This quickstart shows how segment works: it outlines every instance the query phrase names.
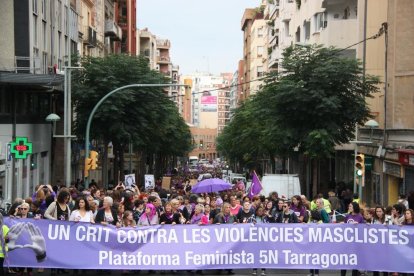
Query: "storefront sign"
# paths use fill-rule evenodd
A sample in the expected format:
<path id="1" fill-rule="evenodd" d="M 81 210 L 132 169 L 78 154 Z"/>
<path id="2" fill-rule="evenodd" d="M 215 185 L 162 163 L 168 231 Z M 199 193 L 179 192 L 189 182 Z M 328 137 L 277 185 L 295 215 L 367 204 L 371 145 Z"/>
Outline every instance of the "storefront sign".
<path id="1" fill-rule="evenodd" d="M 17 159 L 26 159 L 27 157 L 27 155 L 32 154 L 32 150 L 33 150 L 31 142 L 28 142 L 28 138 L 26 137 L 16 137 L 15 142 L 14 140 L 11 144 L 11 152 L 14 158 Z"/>

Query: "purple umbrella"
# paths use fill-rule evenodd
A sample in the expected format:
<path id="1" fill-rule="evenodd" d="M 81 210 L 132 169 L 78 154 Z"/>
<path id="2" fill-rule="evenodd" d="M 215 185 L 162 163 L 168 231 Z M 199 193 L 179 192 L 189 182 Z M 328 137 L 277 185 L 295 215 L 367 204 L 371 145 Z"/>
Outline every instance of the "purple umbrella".
<path id="1" fill-rule="evenodd" d="M 221 179 L 217 178 L 209 178 L 211 179 L 206 179 L 199 182 L 193 186 L 191 191 L 194 193 L 210 193 L 217 192 L 230 189 L 233 188 L 231 184 Z"/>

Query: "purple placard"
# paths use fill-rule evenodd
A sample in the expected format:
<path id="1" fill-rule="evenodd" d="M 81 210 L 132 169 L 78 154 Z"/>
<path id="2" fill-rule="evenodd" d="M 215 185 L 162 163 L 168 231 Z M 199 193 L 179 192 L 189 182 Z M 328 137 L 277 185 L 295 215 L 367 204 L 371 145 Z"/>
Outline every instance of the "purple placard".
<path id="1" fill-rule="evenodd" d="M 355 269 L 371 271 L 387 271 L 414 272 L 414 226 L 391 226 L 356 224 L 265 224 L 203 225 L 161 225 L 149 227 L 125 228 L 61 221 L 21 219 L 6 219 L 5 221 L 10 228 L 12 243 L 8 246 L 15 249 L 8 252 L 10 266 L 28 267 L 96 269 L 124 269 L 155 270 L 168 268 L 174 270 L 234 268 L 244 269 L 259 268 L 303 269 Z"/>

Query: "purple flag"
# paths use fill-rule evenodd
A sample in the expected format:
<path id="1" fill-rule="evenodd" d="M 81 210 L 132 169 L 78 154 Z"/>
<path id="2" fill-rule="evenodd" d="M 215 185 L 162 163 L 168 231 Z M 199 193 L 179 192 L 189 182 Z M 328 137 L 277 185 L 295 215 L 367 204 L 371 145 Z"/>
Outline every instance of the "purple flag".
<path id="1" fill-rule="evenodd" d="M 262 186 L 260 181 L 255 171 L 253 171 L 252 182 L 251 186 L 249 190 L 248 197 L 251 198 L 254 196 L 259 194 L 262 189 Z"/>

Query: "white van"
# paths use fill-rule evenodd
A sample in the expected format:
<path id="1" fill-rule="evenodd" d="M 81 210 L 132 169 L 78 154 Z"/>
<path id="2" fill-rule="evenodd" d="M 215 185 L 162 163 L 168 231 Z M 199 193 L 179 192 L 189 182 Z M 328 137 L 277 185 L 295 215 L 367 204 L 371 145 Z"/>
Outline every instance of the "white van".
<path id="1" fill-rule="evenodd" d="M 269 174 L 271 175 L 266 175 L 262 178 L 261 182 L 263 190 L 259 193 L 267 197 L 268 197 L 271 192 L 276 191 L 280 197 L 284 196 L 288 199 L 295 195 L 301 195 L 301 190 L 300 183 L 298 175 L 294 174 Z"/>
<path id="2" fill-rule="evenodd" d="M 197 165 L 199 158 L 196 156 L 189 156 L 189 164 L 192 164 Z"/>

